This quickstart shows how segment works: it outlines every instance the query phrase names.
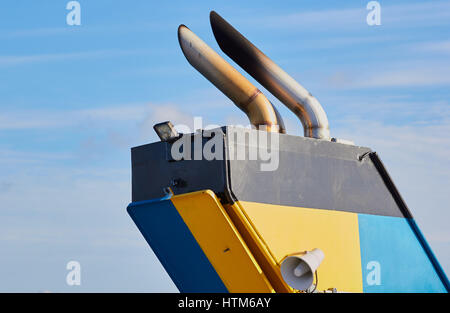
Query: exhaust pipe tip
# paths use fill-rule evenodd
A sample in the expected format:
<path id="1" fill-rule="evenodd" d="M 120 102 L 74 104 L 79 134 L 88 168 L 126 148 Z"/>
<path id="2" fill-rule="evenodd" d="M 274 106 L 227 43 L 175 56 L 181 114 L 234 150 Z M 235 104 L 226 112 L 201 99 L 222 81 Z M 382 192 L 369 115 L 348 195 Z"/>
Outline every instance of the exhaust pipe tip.
<path id="1" fill-rule="evenodd" d="M 178 28 L 178 37 L 179 43 L 184 55 L 190 64 L 238 106 L 241 110 L 245 112 L 250 120 L 251 124 L 258 128 L 261 126 L 268 131 L 285 133 L 285 128 L 281 117 L 276 109 L 264 95 L 240 73 L 224 59 L 219 55 L 186 26 L 182 24 Z"/>
<path id="2" fill-rule="evenodd" d="M 210 21 L 213 32 L 217 42 L 222 51 L 226 54 L 284 104 L 299 118 L 302 123 L 305 136 L 319 139 L 330 140 L 329 126 L 327 117 L 325 112 L 317 99 L 269 58 L 215 11 L 210 11 Z"/>

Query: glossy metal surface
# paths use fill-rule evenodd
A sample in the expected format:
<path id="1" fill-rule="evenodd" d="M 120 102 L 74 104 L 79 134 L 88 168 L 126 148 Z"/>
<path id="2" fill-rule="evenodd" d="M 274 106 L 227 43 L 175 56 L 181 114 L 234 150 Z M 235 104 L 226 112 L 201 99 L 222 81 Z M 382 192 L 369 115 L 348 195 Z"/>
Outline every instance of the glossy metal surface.
<path id="1" fill-rule="evenodd" d="M 212 11 L 210 15 L 211 25 L 216 39 L 221 49 L 247 72 L 252 76 L 291 110 L 297 115 L 303 124 L 305 136 L 320 139 L 330 140 L 328 119 L 323 109 L 318 100 L 314 97 L 304 88 L 248 40 L 220 16 L 216 12 Z"/>
<path id="2" fill-rule="evenodd" d="M 243 111 L 246 113 L 252 125 L 264 130 L 284 133 L 285 129 L 282 119 L 268 99 L 252 84 L 248 80 L 204 42 L 189 29 L 183 25 L 178 28 L 178 38 L 182 50 L 189 63 L 211 82 L 229 98 Z"/>

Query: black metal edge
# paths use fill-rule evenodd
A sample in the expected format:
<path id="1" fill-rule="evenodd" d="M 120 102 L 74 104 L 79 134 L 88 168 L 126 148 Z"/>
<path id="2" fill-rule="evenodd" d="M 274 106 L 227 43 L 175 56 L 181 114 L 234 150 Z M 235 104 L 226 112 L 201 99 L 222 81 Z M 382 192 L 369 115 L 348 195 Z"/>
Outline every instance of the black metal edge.
<path id="1" fill-rule="evenodd" d="M 421 245 L 425 252 L 429 258 L 437 274 L 446 288 L 447 292 L 450 292 L 450 283 L 447 276 L 433 252 L 432 250 L 418 226 L 415 222 L 413 216 L 400 194 L 383 164 L 376 152 L 370 152 L 369 156 L 383 180 L 406 219 L 417 239 Z"/>
<path id="2" fill-rule="evenodd" d="M 374 165 L 381 177 L 386 186 L 393 197 L 397 205 L 405 218 L 413 218 L 412 214 L 404 201 L 395 185 L 385 167 L 381 160 L 376 152 L 369 152 L 369 156 Z"/>
<path id="3" fill-rule="evenodd" d="M 237 198 L 234 194 L 231 187 L 230 162 L 230 160 L 228 154 L 228 148 L 227 137 L 226 126 L 222 127 L 223 133 L 223 142 L 224 140 L 223 146 L 224 176 L 225 178 L 223 195 L 220 198 L 222 203 L 225 204 L 234 204 L 237 200 Z"/>

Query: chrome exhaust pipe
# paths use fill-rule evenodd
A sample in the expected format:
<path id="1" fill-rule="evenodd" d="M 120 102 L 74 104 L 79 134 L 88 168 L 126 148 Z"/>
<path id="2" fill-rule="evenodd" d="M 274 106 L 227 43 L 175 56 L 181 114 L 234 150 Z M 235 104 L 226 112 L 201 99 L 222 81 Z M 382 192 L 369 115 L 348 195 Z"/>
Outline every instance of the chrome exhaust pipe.
<path id="1" fill-rule="evenodd" d="M 197 36 L 188 28 L 181 24 L 178 29 L 178 35 L 179 43 L 184 54 L 189 63 L 229 98 L 243 111 L 247 114 L 251 124 L 259 129 L 261 127 L 268 131 L 285 133 L 285 129 L 283 121 L 276 109 L 264 95 L 240 73 Z"/>
<path id="2" fill-rule="evenodd" d="M 304 130 L 304 136 L 320 139 L 330 140 L 330 136 L 328 120 L 325 112 L 317 99 L 262 52 L 219 15 L 213 11 L 210 14 L 210 20 L 214 35 L 222 51 L 232 59 L 274 95 L 293 112 L 301 120 Z"/>

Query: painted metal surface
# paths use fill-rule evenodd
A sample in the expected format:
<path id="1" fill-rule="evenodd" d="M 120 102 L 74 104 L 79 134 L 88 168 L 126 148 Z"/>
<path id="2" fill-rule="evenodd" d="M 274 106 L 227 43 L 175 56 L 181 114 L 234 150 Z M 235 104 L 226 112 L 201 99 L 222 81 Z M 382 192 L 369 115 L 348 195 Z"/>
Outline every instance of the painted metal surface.
<path id="1" fill-rule="evenodd" d="M 269 293 L 274 291 L 264 274 L 252 255 L 215 195 L 209 190 L 176 196 L 158 201 L 133 203 L 129 206 L 128 211 L 149 244 L 181 292 L 260 292 Z"/>
<path id="2" fill-rule="evenodd" d="M 362 270 L 364 274 L 364 292 L 446 292 L 445 283 L 440 278 L 437 272 L 434 268 L 430 257 L 422 247 L 420 243 L 417 239 L 406 218 L 377 216 L 362 214 L 358 215 L 361 249 L 361 261 L 363 265 Z"/>
<path id="3" fill-rule="evenodd" d="M 129 212 L 145 237 L 181 291 L 242 291 L 242 277 L 254 282 L 243 286 L 254 292 L 293 292 L 282 280 L 279 268 L 281 259 L 288 254 L 320 247 L 325 253 L 325 259 L 319 270 L 319 290 L 334 288 L 346 292 L 437 292 L 449 290 L 449 282 L 377 154 L 366 148 L 283 134 L 279 135 L 279 166 L 275 171 L 261 172 L 259 160 L 228 160 L 229 153 L 239 146 L 249 145 L 236 139 L 258 131 L 231 127 L 222 127 L 224 160 L 187 160 L 176 162 L 169 158 L 171 143 L 161 142 L 134 148 L 132 152 L 133 178 L 133 201 L 139 201 L 158 196 L 175 180 L 185 182 L 172 187 L 175 196 L 162 206 L 148 201 L 131 203 Z M 189 271 L 179 263 L 172 263 L 181 256 L 172 248 L 181 243 L 189 257 L 186 264 L 197 264 Z M 224 244 L 230 242 L 233 246 L 232 251 L 241 251 L 230 255 L 237 258 L 231 262 L 227 261 Z M 207 281 L 195 281 L 196 275 L 202 275 Z M 229 263 L 241 265 L 229 269 Z M 151 210 L 138 209 L 150 205 Z M 246 277 L 246 273 L 253 273 L 251 279 Z M 261 132 L 271 136 L 279 134 Z M 239 268 L 248 268 L 240 273 Z"/>
<path id="4" fill-rule="evenodd" d="M 348 212 L 292 207 L 240 201 L 239 205 L 252 225 L 260 240 L 265 244 L 277 265 L 288 254 L 297 250 L 301 251 L 319 248 L 324 251 L 326 257 L 319 269 L 319 290 L 335 288 L 342 292 L 446 292 L 446 278 L 442 279 L 433 264 L 433 256 L 428 254 L 418 239 L 407 218 L 354 213 Z"/>
<path id="5" fill-rule="evenodd" d="M 309 208 L 240 201 L 222 206 L 215 194 L 208 190 L 149 201 L 141 201 L 130 204 L 128 212 L 181 292 L 295 292 L 281 279 L 280 264 L 285 257 L 293 253 L 320 248 L 326 256 L 318 271 L 319 281 L 317 291 L 335 288 L 340 292 L 448 292 L 448 279 L 436 270 L 435 259 L 424 247 L 412 226 L 413 220 L 408 218 Z"/>
<path id="6" fill-rule="evenodd" d="M 232 204 L 227 204 L 224 206 L 228 214 L 252 253 L 254 257 L 265 274 L 270 283 L 277 293 L 288 293 L 293 291 L 282 278 L 278 265 L 277 260 L 271 252 L 270 248 L 259 234 L 258 230 L 254 227 L 253 222 L 246 214 L 239 202 L 235 202 Z"/>
<path id="7" fill-rule="evenodd" d="M 369 157 L 371 150 L 365 147 L 353 146 L 285 134 L 276 134 L 236 127 L 227 126 L 215 131 L 223 140 L 223 146 L 217 148 L 223 151 L 224 159 L 210 160 L 186 160 L 174 162 L 170 157 L 172 143 L 159 142 L 132 148 L 132 201 L 139 201 L 163 196 L 164 187 L 171 186 L 175 194 L 181 194 L 208 189 L 213 190 L 223 203 L 231 203 L 236 200 L 323 209 L 349 211 L 357 213 L 374 214 L 404 217 L 406 212 L 398 206 L 402 203 L 391 194 L 392 184 L 387 184 L 383 175 L 379 174 L 377 158 Z M 261 166 L 269 162 L 261 160 L 249 160 L 248 153 L 252 148 L 247 138 L 260 136 L 263 132 L 272 141 L 273 136 L 278 136 L 279 148 L 271 155 L 278 160 L 278 166 L 272 171 L 261 171 Z M 239 149 L 247 153 L 244 160 L 230 160 L 229 156 Z M 198 134 L 192 134 L 191 138 L 193 151 Z M 181 181 L 185 183 L 172 186 L 172 181 Z M 203 138 L 202 150 L 209 138 Z"/>
<path id="8" fill-rule="evenodd" d="M 274 272 L 279 272 L 279 267 L 283 258 L 290 254 L 319 248 L 326 254 L 318 272 L 319 280 L 318 290 L 324 290 L 330 288 L 336 288 L 342 292 L 363 292 L 360 250 L 357 215 L 352 213 L 274 205 L 251 202 L 243 202 L 239 201 L 239 205 L 249 220 L 251 220 L 254 231 L 258 234 L 259 240 L 265 244 L 273 259 L 272 264 Z M 282 279 L 280 274 L 277 279 Z"/>
<path id="9" fill-rule="evenodd" d="M 197 192 L 173 197 L 171 200 L 198 243 L 227 288 L 231 292 L 274 292 L 274 291 L 258 264 L 227 214 L 215 195 L 212 191 L 207 190 L 205 191 Z"/>
<path id="10" fill-rule="evenodd" d="M 279 134 L 279 147 L 277 152 L 278 166 L 272 171 L 261 171 L 261 166 L 264 162 L 260 160 L 230 160 L 228 168 L 229 188 L 235 199 L 239 201 L 258 202 L 279 205 L 314 208 L 403 217 L 404 214 L 393 197 L 371 158 L 367 157 L 360 160 L 360 156 L 372 152 L 369 148 L 347 145 L 309 138 Z M 226 150 L 230 151 L 247 148 L 247 143 L 243 139 L 247 134 L 254 131 L 226 127 Z"/>
<path id="11" fill-rule="evenodd" d="M 149 244 L 180 292 L 227 292 L 227 289 L 181 217 L 175 207 L 168 198 L 132 203 L 128 206 L 127 211 L 146 240 Z"/>
<path id="12" fill-rule="evenodd" d="M 330 140 L 329 126 L 326 114 L 318 100 L 309 92 L 282 69 L 241 34 L 219 15 L 213 10 L 210 15 L 210 20 L 214 35 L 221 49 L 231 58 L 275 96 L 293 112 L 297 115 L 303 124 L 304 134 L 307 137 Z"/>

